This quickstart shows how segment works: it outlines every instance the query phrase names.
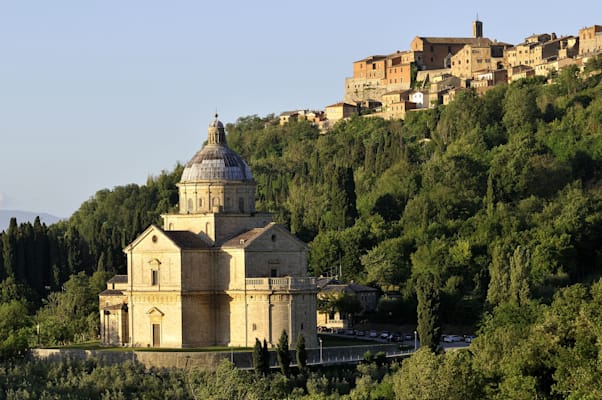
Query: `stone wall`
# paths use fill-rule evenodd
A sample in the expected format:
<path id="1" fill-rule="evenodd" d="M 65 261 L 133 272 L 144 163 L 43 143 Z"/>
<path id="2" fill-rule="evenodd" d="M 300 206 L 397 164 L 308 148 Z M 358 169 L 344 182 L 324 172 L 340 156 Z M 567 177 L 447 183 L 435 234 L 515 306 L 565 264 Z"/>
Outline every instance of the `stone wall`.
<path id="1" fill-rule="evenodd" d="M 56 361 L 64 359 L 72 359 L 83 360 L 91 358 L 96 358 L 109 365 L 129 361 L 139 362 L 148 368 L 152 367 L 159 368 L 214 368 L 224 359 L 231 361 L 239 368 L 246 369 L 252 369 L 252 351 L 226 352 L 190 352 L 130 351 L 92 350 L 70 349 L 32 349 L 31 356 L 35 359 L 41 360 Z M 355 363 L 362 360 L 366 352 L 370 351 L 373 355 L 379 352 L 383 352 L 389 357 L 405 357 L 413 352 L 400 350 L 399 344 L 383 344 L 381 345 L 370 345 L 323 348 L 321 352 L 319 348 L 308 349 L 308 364 L 332 364 Z M 277 368 L 277 361 L 275 351 L 270 351 L 271 367 Z M 291 349 L 293 364 L 296 363 L 295 351 Z"/>

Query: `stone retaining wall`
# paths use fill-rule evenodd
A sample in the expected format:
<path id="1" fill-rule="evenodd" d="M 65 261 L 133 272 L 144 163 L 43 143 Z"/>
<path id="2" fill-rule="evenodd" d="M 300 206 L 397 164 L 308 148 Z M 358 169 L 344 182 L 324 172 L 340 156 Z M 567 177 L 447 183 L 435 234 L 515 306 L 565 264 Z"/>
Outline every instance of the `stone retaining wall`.
<path id="1" fill-rule="evenodd" d="M 227 359 L 239 368 L 247 369 L 252 368 L 252 351 L 236 352 L 223 351 L 219 352 L 151 351 L 121 351 L 99 350 L 63 349 L 32 349 L 31 356 L 36 359 L 43 360 L 60 360 L 68 358 L 82 360 L 90 358 L 96 358 L 107 364 L 121 363 L 129 360 L 141 363 L 148 368 L 152 367 L 161 368 L 215 368 L 222 360 Z M 373 354 L 383 352 L 389 357 L 398 357 L 410 354 L 410 351 L 401 352 L 397 344 L 383 344 L 381 345 L 370 345 L 323 348 L 321 358 L 319 348 L 308 349 L 308 364 L 329 364 L 352 363 L 362 360 L 365 353 L 369 351 Z M 270 351 L 271 367 L 277 367 L 277 363 L 275 351 Z M 295 351 L 291 350 L 293 363 L 296 364 Z"/>

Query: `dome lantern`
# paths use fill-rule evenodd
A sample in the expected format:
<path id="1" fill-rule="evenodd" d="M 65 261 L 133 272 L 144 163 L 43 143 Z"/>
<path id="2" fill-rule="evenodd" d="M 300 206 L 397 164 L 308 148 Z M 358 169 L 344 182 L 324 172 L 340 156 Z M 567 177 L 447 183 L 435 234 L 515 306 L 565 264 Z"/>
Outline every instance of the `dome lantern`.
<path id="1" fill-rule="evenodd" d="M 208 144 L 212 145 L 213 144 L 220 144 L 227 145 L 224 126 L 218 118 L 218 114 L 216 112 L 215 116 L 215 120 L 209 125 L 208 134 Z"/>

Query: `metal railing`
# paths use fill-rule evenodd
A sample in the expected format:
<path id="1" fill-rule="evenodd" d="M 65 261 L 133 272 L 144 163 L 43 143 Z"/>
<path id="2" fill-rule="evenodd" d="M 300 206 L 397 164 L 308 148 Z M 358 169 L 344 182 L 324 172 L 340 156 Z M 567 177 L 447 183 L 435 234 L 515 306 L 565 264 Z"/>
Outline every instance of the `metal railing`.
<path id="1" fill-rule="evenodd" d="M 368 351 L 374 356 L 380 352 L 384 353 L 387 358 L 397 358 L 410 356 L 415 351 L 414 348 L 408 349 L 401 349 L 399 345 L 386 344 L 381 345 L 368 345 L 337 347 L 333 347 L 313 348 L 307 349 L 307 365 L 355 364 L 364 360 L 365 356 Z M 251 353 L 234 353 L 231 360 L 236 367 L 243 369 L 252 369 Z M 278 368 L 279 366 L 275 351 L 270 351 L 270 368 Z M 292 361 L 291 366 L 297 366 L 296 361 L 295 350 L 291 350 Z"/>

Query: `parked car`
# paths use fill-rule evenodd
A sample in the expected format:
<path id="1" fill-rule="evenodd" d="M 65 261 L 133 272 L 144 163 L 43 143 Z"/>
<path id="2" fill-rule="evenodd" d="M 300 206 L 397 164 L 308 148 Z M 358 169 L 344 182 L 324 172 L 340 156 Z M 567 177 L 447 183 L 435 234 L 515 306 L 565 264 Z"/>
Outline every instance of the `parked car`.
<path id="1" fill-rule="evenodd" d="M 390 334 L 390 332 L 386 331 L 382 331 L 379 337 L 382 339 L 387 339 Z"/>
<path id="2" fill-rule="evenodd" d="M 371 330 L 369 333 L 369 337 L 371 338 L 375 338 L 378 337 L 378 333 L 374 330 Z"/>
<path id="3" fill-rule="evenodd" d="M 451 343 L 456 342 L 460 342 L 464 340 L 465 339 L 461 336 L 457 335 L 445 335 L 442 337 L 442 341 L 445 342 Z"/>
<path id="4" fill-rule="evenodd" d="M 352 329 L 349 329 L 345 330 L 345 335 L 354 335 L 354 330 Z"/>
<path id="5" fill-rule="evenodd" d="M 388 341 L 394 342 L 398 342 L 402 341 L 402 338 L 401 334 L 394 332 L 390 334 L 389 335 L 387 338 Z"/>
<path id="6" fill-rule="evenodd" d="M 365 332 L 361 330 L 356 330 L 355 333 L 356 336 L 365 336 Z"/>
<path id="7" fill-rule="evenodd" d="M 464 341 L 467 343 L 471 343 L 476 337 L 477 336 L 471 335 L 465 335 L 464 337 Z"/>
<path id="8" fill-rule="evenodd" d="M 414 339 L 414 335 L 411 333 L 405 333 L 403 336 L 403 340 L 406 341 L 413 341 Z"/>

